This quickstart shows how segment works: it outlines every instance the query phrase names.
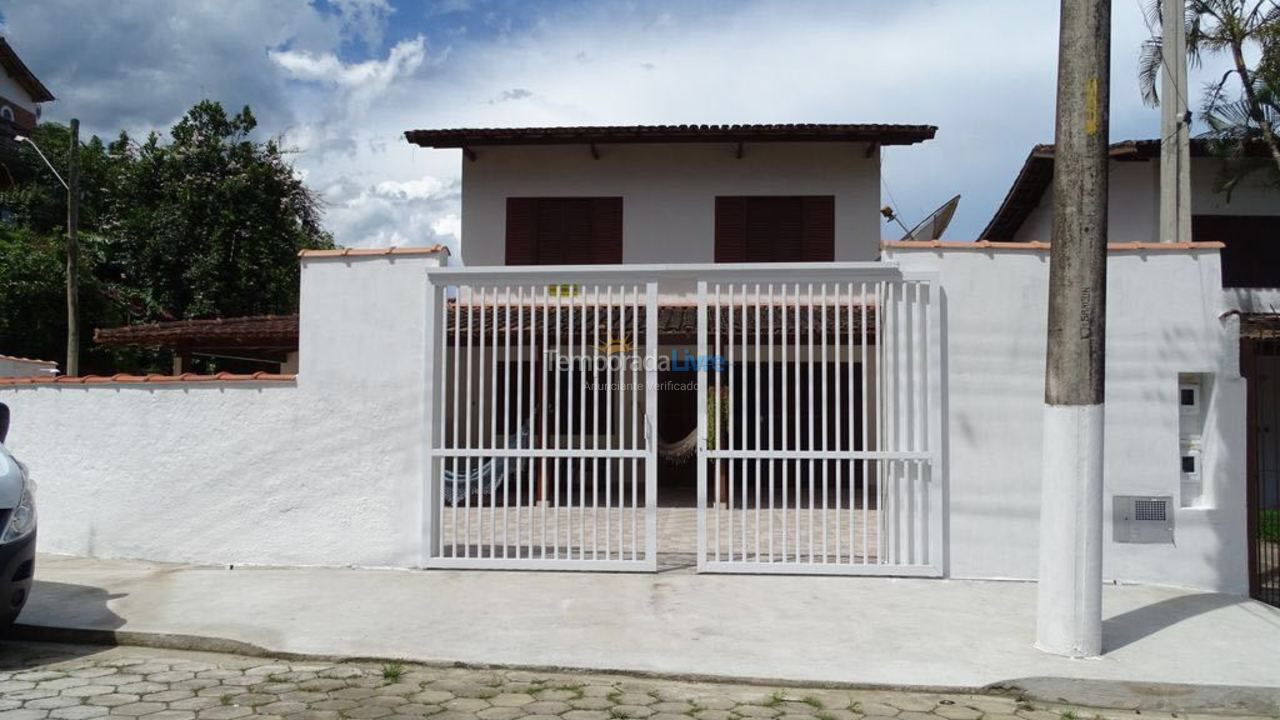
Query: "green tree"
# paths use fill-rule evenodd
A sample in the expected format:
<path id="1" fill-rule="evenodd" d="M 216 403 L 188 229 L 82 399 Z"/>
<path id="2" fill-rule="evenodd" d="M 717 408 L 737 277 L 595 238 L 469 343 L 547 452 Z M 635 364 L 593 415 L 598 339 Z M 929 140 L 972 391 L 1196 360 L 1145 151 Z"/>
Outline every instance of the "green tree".
<path id="1" fill-rule="evenodd" d="M 1186 0 L 1184 24 L 1187 37 L 1188 62 L 1198 68 L 1205 53 L 1228 53 L 1232 61 L 1231 68 L 1218 79 L 1206 84 L 1199 114 L 1209 129 L 1204 135 L 1225 161 L 1218 188 L 1229 192 L 1243 177 L 1261 168 L 1268 168 L 1273 182 L 1280 184 L 1280 7 L 1275 0 Z M 1164 58 L 1162 39 L 1158 32 L 1143 43 L 1139 67 L 1140 86 L 1144 101 L 1151 105 L 1159 104 L 1157 84 Z M 1151 0 L 1148 10 L 1148 24 L 1158 29 L 1161 25 L 1161 0 Z M 1260 148 L 1271 163 L 1258 163 L 1256 157 Z"/>
<path id="2" fill-rule="evenodd" d="M 300 181 L 277 142 L 253 139 L 256 121 L 248 108 L 229 116 L 217 102 L 204 101 L 192 107 L 164 138 L 154 132 L 140 144 L 124 132 L 108 145 L 94 137 L 81 147 L 81 292 L 85 342 L 82 364 L 87 372 L 164 370 L 168 359 L 157 352 L 106 349 L 92 346 L 93 329 L 148 321 L 295 312 L 297 308 L 299 249 L 332 247 L 332 237 L 322 228 L 320 200 Z M 0 352 L 59 359 L 65 331 L 64 277 L 65 191 L 31 149 L 25 143 L 1 159 L 12 181 L 0 199 Z M 69 133 L 65 126 L 44 122 L 32 136 L 55 164 L 68 153 Z"/>

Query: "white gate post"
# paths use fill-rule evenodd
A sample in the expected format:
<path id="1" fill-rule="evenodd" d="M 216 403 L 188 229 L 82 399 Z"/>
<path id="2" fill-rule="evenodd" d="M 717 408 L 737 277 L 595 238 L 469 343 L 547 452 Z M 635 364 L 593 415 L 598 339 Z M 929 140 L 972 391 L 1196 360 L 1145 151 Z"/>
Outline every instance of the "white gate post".
<path id="1" fill-rule="evenodd" d="M 706 299 L 708 286 L 706 280 L 698 280 L 696 289 L 698 302 L 697 319 L 697 372 L 696 399 L 696 472 L 697 494 L 696 526 L 697 566 L 698 571 L 704 570 L 707 546 L 706 531 L 707 491 L 706 487 L 708 430 L 707 413 L 708 409 L 707 380 L 708 346 L 706 334 L 708 328 Z M 716 418 L 717 428 L 720 418 Z"/>
<path id="2" fill-rule="evenodd" d="M 439 551 L 438 512 L 437 500 L 441 495 L 436 489 L 440 476 L 435 450 L 437 439 L 437 428 L 443 429 L 441 406 L 443 402 L 443 393 L 437 394 L 436 389 L 444 387 L 443 382 L 437 383 L 437 373 L 444 373 L 443 356 L 440 339 L 436 333 L 443 332 L 445 325 L 441 323 L 438 331 L 437 322 L 447 307 L 441 296 L 443 291 L 428 277 L 426 298 L 425 335 L 423 411 L 424 422 L 423 451 L 422 455 L 423 473 L 419 506 L 420 520 L 419 567 L 426 567 L 430 558 L 435 557 Z"/>
<path id="3" fill-rule="evenodd" d="M 648 281 L 646 285 L 646 355 L 647 359 L 645 397 L 645 422 L 646 444 L 645 473 L 646 505 L 645 516 L 647 565 L 655 571 L 657 567 L 657 427 L 657 401 L 659 336 L 658 323 L 659 306 L 658 285 L 657 281 Z"/>

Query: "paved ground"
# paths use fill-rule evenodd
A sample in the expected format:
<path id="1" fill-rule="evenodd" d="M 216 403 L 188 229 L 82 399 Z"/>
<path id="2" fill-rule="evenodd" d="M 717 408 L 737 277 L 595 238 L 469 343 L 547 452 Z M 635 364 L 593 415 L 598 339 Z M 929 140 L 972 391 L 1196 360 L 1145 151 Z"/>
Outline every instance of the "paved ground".
<path id="1" fill-rule="evenodd" d="M 605 672 L 653 672 L 719 678 L 944 688 L 980 688 L 995 683 L 1039 677 L 1270 687 L 1280 687 L 1280 609 L 1232 596 L 1146 586 L 1106 586 L 1104 593 L 1104 657 L 1076 662 L 1034 650 L 1035 586 L 1029 583 L 871 578 L 695 575 L 686 571 L 649 574 L 370 570 L 299 568 L 228 568 L 41 556 L 37 564 L 35 588 L 19 622 L 38 626 L 233 640 L 280 653 L 568 668 Z"/>
<path id="2" fill-rule="evenodd" d="M 1138 719 L 1135 712 L 1023 701 L 1014 696 L 847 691 L 789 686 L 770 687 L 669 681 L 586 674 L 432 667 L 408 664 L 316 663 L 138 648 L 112 648 L 20 643 L 6 645 L 0 659 L 0 720 L 87 720 L 110 717 L 156 720 L 424 720 L 619 720 L 625 718 L 656 720 L 823 720 L 1013 720 Z M 1175 717 L 1146 710 L 1140 720 Z"/>

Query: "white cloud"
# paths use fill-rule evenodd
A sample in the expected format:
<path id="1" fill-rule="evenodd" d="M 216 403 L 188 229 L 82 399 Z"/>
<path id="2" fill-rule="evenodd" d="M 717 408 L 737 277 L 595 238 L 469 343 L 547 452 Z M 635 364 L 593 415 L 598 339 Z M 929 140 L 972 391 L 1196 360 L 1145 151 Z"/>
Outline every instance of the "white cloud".
<path id="1" fill-rule="evenodd" d="M 393 7 L 385 0 L 329 0 L 327 12 L 304 0 L 193 0 L 178 5 L 161 0 L 100 4 L 70 33 L 62 20 L 78 1 L 1 2 L 6 35 L 60 99 L 47 108 L 50 118 L 77 116 L 95 133 L 168 127 L 195 100 L 209 95 L 232 107 L 251 104 L 266 133 L 282 135 L 298 167 L 326 201 L 326 221 L 342 244 L 357 246 L 458 242 L 460 152 L 417 149 L 404 141 L 403 130 L 420 127 L 717 122 L 902 122 L 939 124 L 937 141 L 885 151 L 884 177 L 908 225 L 959 191 L 964 197 L 949 237 L 968 240 L 981 230 L 1033 143 L 1052 141 L 1058 4 L 1053 0 L 889 3 L 866 1 L 746 2 L 726 8 L 674 2 L 536 5 L 522 23 L 471 0 Z M 1113 18 L 1113 138 L 1156 136 L 1159 114 L 1141 106 L 1135 77 L 1138 42 L 1147 34 L 1138 6 L 1117 5 Z M 399 28 L 422 33 L 383 47 L 392 18 Z M 462 12 L 464 24 L 436 31 L 434 19 Z M 1212 60 L 1191 79 L 1197 97 L 1200 78 L 1219 72 Z M 352 53 L 352 41 L 367 45 L 365 53 Z"/>
<path id="2" fill-rule="evenodd" d="M 393 47 L 385 60 L 371 60 L 354 63 L 342 63 L 334 53 L 312 53 L 300 50 L 272 50 L 267 54 L 274 62 L 296 79 L 335 85 L 348 90 L 362 90 L 367 95 L 382 92 L 395 80 L 411 73 L 421 66 L 426 54 L 426 40 L 420 35 L 413 39 L 400 42 Z"/>

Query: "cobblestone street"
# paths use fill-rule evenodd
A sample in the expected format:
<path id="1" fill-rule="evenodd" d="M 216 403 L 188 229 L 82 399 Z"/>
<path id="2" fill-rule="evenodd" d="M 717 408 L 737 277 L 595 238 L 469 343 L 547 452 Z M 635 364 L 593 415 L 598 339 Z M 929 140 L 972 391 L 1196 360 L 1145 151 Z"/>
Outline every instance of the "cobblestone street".
<path id="1" fill-rule="evenodd" d="M 87 720 L 107 716 L 153 720 L 276 720 L 423 720 L 615 720 L 626 717 L 653 720 L 739 720 L 743 719 L 812 720 L 854 720 L 891 717 L 906 720 L 1064 720 L 1138 717 L 1137 713 L 1031 703 L 1013 697 L 738 685 L 575 673 L 490 669 L 445 668 L 406 664 L 289 662 L 229 655 L 122 647 L 108 648 L 7 642 L 0 653 L 0 720 Z M 1165 713 L 1142 712 L 1142 719 L 1178 717 Z"/>

